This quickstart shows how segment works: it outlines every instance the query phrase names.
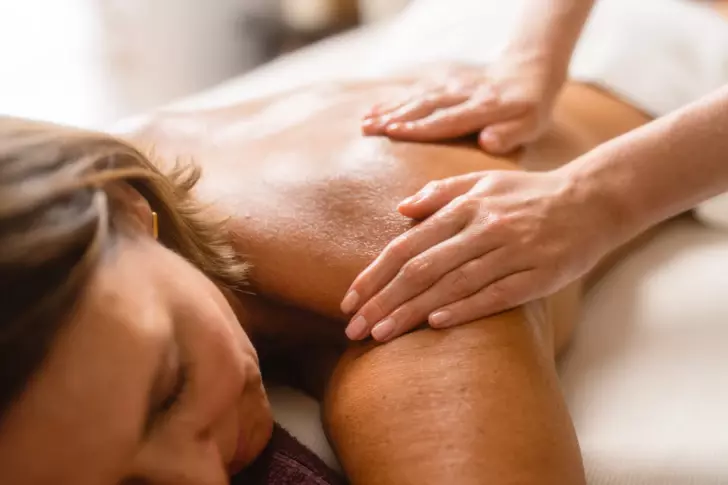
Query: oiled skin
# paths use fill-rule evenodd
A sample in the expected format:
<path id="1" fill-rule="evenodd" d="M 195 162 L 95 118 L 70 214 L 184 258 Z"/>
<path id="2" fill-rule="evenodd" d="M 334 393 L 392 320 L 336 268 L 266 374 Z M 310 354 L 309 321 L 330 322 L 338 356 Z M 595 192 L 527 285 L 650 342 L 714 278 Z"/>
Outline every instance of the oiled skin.
<path id="1" fill-rule="evenodd" d="M 469 141 L 457 145 L 404 143 L 360 136 L 360 116 L 372 103 L 395 95 L 407 82 L 393 81 L 376 84 L 318 87 L 257 102 L 205 112 L 161 115 L 127 137 L 144 149 L 152 147 L 161 160 L 192 157 L 205 171 L 197 192 L 203 200 L 213 202 L 216 210 L 230 216 L 238 248 L 255 265 L 250 278 L 255 291 L 271 300 L 314 312 L 325 319 L 273 307 L 269 301 L 242 297 L 241 320 L 258 348 L 279 346 L 304 361 L 314 360 L 312 346 L 338 348 L 343 344 L 344 317 L 337 307 L 353 277 L 391 240 L 413 224 L 395 212 L 396 204 L 431 180 L 477 170 L 529 168 L 544 169 L 559 166 L 600 143 L 648 121 L 640 112 L 594 89 L 570 84 L 558 104 L 553 128 L 540 142 L 508 159 L 497 159 L 481 152 Z M 548 300 L 446 331 L 419 330 L 380 347 L 370 344 L 352 346 L 339 361 L 325 398 L 325 419 L 332 442 L 352 483 L 365 484 L 584 484 L 579 448 L 558 386 L 554 353 L 568 339 L 580 293 L 576 285 Z M 311 382 L 328 377 L 304 366 Z"/>
<path id="2" fill-rule="evenodd" d="M 254 264 L 251 280 L 257 292 L 336 319 L 342 318 L 338 308 L 341 296 L 358 272 L 390 241 L 414 223 L 396 212 L 396 204 L 429 181 L 476 170 L 525 168 L 535 170 L 557 167 L 604 141 L 648 121 L 640 112 L 594 89 L 579 85 L 569 85 L 557 106 L 553 128 L 541 141 L 508 158 L 495 158 L 484 153 L 468 140 L 452 144 L 425 144 L 394 142 L 382 137 L 365 137 L 360 135 L 360 114 L 374 102 L 400 92 L 408 81 L 323 86 L 264 100 L 209 111 L 159 115 L 127 137 L 163 162 L 192 159 L 203 167 L 203 177 L 197 189 L 200 197 L 231 217 L 239 250 Z"/>

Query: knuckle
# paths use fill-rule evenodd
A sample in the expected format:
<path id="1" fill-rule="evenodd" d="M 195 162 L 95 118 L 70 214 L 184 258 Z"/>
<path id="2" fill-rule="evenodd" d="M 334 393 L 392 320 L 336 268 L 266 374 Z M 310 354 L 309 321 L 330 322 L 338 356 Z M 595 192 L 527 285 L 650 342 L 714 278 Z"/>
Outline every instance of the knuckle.
<path id="1" fill-rule="evenodd" d="M 457 77 L 454 77 L 443 82 L 442 87 L 443 91 L 450 94 L 465 94 L 470 91 L 469 86 L 461 79 Z"/>
<path id="2" fill-rule="evenodd" d="M 489 177 L 491 185 L 499 188 L 505 185 L 508 181 L 510 173 L 503 171 L 494 171 L 490 173 L 490 177 Z"/>
<path id="3" fill-rule="evenodd" d="M 477 209 L 479 205 L 477 200 L 475 200 L 467 194 L 456 196 L 452 201 L 452 210 L 458 212 L 462 212 L 471 213 Z"/>
<path id="4" fill-rule="evenodd" d="M 492 90 L 488 92 L 483 94 L 480 97 L 476 98 L 477 105 L 479 109 L 485 112 L 489 112 L 502 104 L 500 97 L 496 95 Z"/>
<path id="5" fill-rule="evenodd" d="M 422 100 L 425 104 L 430 105 L 436 105 L 440 102 L 442 97 L 441 93 L 437 92 L 429 92 L 423 96 Z"/>
<path id="6" fill-rule="evenodd" d="M 515 247 L 522 251 L 533 251 L 537 248 L 541 251 L 548 255 L 552 249 L 547 245 L 539 244 L 539 237 L 536 231 L 532 230 L 527 231 L 517 231 L 516 234 L 517 238 L 515 242 Z"/>
<path id="7" fill-rule="evenodd" d="M 428 194 L 432 194 L 437 193 L 445 189 L 447 185 L 447 181 L 430 181 L 423 187 L 422 192 Z"/>
<path id="8" fill-rule="evenodd" d="M 468 105 L 470 109 L 470 114 L 475 118 L 485 118 L 490 115 L 497 103 L 492 100 L 486 99 L 480 100 L 476 99 L 472 99 Z"/>
<path id="9" fill-rule="evenodd" d="M 468 263 L 453 271 L 453 276 L 450 285 L 450 290 L 454 296 L 464 296 L 470 294 L 474 288 L 476 275 L 473 271 L 473 267 Z"/>
<path id="10" fill-rule="evenodd" d="M 476 244 L 484 243 L 491 239 L 494 234 L 493 230 L 489 225 L 487 211 L 482 214 L 480 214 L 473 220 L 471 226 L 467 229 L 471 238 L 471 243 Z M 471 262 L 470 264 L 475 262 Z"/>
<path id="11" fill-rule="evenodd" d="M 487 292 L 487 297 L 486 302 L 489 307 L 496 308 L 500 310 L 510 308 L 513 300 L 513 296 L 506 285 L 504 285 L 502 281 L 496 281 L 489 286 Z"/>
<path id="12" fill-rule="evenodd" d="M 478 210 L 471 220 L 471 223 L 468 232 L 477 240 L 485 238 L 491 239 L 496 236 L 500 236 L 505 232 L 511 229 L 507 219 L 509 217 L 487 200 L 482 200 L 479 205 Z"/>
<path id="13" fill-rule="evenodd" d="M 412 105 L 410 104 L 398 108 L 386 117 L 386 122 L 389 123 L 400 121 L 405 117 L 410 110 Z"/>
<path id="14" fill-rule="evenodd" d="M 390 257 L 399 262 L 405 261 L 410 258 L 411 249 L 411 245 L 407 237 L 403 235 L 398 237 L 391 242 L 385 250 L 386 254 L 385 256 Z"/>
<path id="15" fill-rule="evenodd" d="M 494 192 L 494 190 L 497 186 L 499 182 L 498 176 L 493 172 L 489 172 L 484 174 L 477 183 L 476 188 L 479 194 L 484 195 Z"/>
<path id="16" fill-rule="evenodd" d="M 410 285 L 419 286 L 426 285 L 429 280 L 429 275 L 432 264 L 424 258 L 415 258 L 404 265 L 401 272 L 403 281 Z"/>
<path id="17" fill-rule="evenodd" d="M 506 231 L 511 228 L 508 218 L 505 214 L 495 211 L 488 211 L 483 214 L 484 221 L 484 230 L 487 230 L 488 233 L 501 233 Z"/>
<path id="18" fill-rule="evenodd" d="M 360 313 L 365 314 L 368 322 L 376 322 L 386 314 L 387 309 L 385 305 L 381 296 L 377 296 L 370 301 L 367 305 L 365 309 L 360 310 Z"/>
<path id="19" fill-rule="evenodd" d="M 392 317 L 395 322 L 396 330 L 397 334 L 410 330 L 417 322 L 417 312 L 409 305 L 404 305 L 393 313 Z"/>

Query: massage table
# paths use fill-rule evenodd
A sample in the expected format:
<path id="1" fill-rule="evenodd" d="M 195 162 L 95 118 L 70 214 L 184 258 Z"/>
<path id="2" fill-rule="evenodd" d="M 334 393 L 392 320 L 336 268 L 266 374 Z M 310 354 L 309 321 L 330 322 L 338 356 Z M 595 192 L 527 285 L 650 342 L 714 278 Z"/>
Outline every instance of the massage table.
<path id="1" fill-rule="evenodd" d="M 714 204 L 696 211 L 703 223 L 690 216 L 671 221 L 657 237 L 622 261 L 586 295 L 581 320 L 571 347 L 560 363 L 561 382 L 581 444 L 589 485 L 728 485 L 728 231 L 721 230 Z M 492 0 L 417 0 L 395 19 L 341 35 L 284 57 L 214 89 L 176 104 L 171 108 L 181 110 L 222 105 L 306 85 L 352 79 L 367 79 L 403 71 L 422 63 L 448 60 L 487 63 L 499 53 L 518 12 L 519 2 Z M 571 78 L 597 84 L 654 116 L 665 114 L 728 82 L 728 23 L 701 4 L 680 0 L 602 0 L 589 22 L 572 63 Z M 269 392 L 278 421 L 334 468 L 337 462 L 324 436 L 317 402 L 292 389 L 273 387 Z"/>

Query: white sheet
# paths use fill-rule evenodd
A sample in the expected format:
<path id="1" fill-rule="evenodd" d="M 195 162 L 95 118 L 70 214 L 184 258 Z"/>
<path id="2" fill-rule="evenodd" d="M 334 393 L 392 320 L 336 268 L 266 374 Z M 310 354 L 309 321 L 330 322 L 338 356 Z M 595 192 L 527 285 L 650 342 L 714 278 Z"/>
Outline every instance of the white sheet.
<path id="1" fill-rule="evenodd" d="M 591 485 L 637 484 L 648 485 L 728 484 L 728 301 L 728 237 L 723 233 L 704 227 L 693 221 L 677 221 L 645 248 L 630 257 L 611 272 L 586 298 L 583 317 L 572 348 L 562 363 L 560 371 L 564 390 L 580 441 Z"/>

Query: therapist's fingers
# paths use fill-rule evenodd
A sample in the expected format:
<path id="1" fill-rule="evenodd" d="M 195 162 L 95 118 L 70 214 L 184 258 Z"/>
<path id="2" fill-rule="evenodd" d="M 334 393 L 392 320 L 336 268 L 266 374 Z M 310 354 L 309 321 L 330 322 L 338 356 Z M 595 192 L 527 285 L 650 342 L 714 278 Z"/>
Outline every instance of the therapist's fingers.
<path id="1" fill-rule="evenodd" d="M 533 289 L 534 271 L 530 269 L 508 275 L 491 283 L 469 297 L 461 299 L 434 311 L 429 315 L 428 322 L 434 328 L 446 328 L 466 323 L 511 309 L 528 301 Z"/>
<path id="2" fill-rule="evenodd" d="M 417 255 L 451 237 L 461 231 L 468 221 L 468 215 L 462 211 L 444 210 L 390 242 L 380 254 L 354 281 L 347 292 L 341 304 L 342 312 L 349 314 L 357 310 L 396 276 L 404 264 Z M 347 330 L 347 334 L 358 336 L 363 332 L 359 329 L 375 322 L 367 322 L 362 325 L 360 320 L 353 319 Z"/>
<path id="3" fill-rule="evenodd" d="M 354 338 L 366 336 L 373 326 L 389 315 L 399 307 L 405 306 L 408 301 L 427 291 L 443 277 L 453 271 L 463 264 L 489 251 L 481 247 L 472 239 L 473 231 L 466 230 L 414 257 L 404 264 L 396 275 L 387 285 L 364 304 L 353 317 L 352 321 L 366 322 L 368 325 L 357 325 L 351 332 Z M 418 323 L 424 322 L 429 312 L 437 308 L 437 305 L 425 310 L 421 305 L 419 314 L 405 310 L 409 315 L 406 321 L 395 320 L 396 326 L 401 333 L 408 330 Z M 457 281 L 458 288 L 462 288 L 462 281 Z M 451 301 L 441 301 L 440 306 Z M 479 288 L 471 288 L 471 293 Z M 452 287 L 443 294 L 448 294 Z M 460 296 L 467 296 L 468 292 Z"/>
<path id="4" fill-rule="evenodd" d="M 438 89 L 436 85 L 432 84 L 419 83 L 407 90 L 407 94 L 403 96 L 399 96 L 373 105 L 364 116 L 365 119 L 384 115 L 400 108 L 405 105 L 429 92 L 432 92 Z"/>
<path id="5" fill-rule="evenodd" d="M 485 126 L 507 118 L 516 113 L 514 106 L 501 104 L 496 98 L 490 99 L 472 98 L 465 102 L 453 107 L 437 111 L 431 115 L 419 120 L 386 125 L 385 133 L 392 138 L 410 141 L 434 141 L 455 138 L 478 132 Z"/>
<path id="6" fill-rule="evenodd" d="M 415 219 L 423 219 L 430 216 L 452 201 L 456 197 L 463 195 L 473 188 L 482 178 L 482 172 L 474 172 L 472 173 L 451 177 L 444 179 L 430 182 L 419 191 L 412 196 L 403 200 L 398 206 L 398 211 L 403 215 Z"/>
<path id="7" fill-rule="evenodd" d="M 404 303 L 374 326 L 371 333 L 375 340 L 382 342 L 392 339 L 415 328 L 420 324 L 426 322 L 431 313 L 442 307 L 472 295 L 491 282 L 513 272 L 497 265 L 503 254 L 503 249 L 499 248 L 478 257 L 467 261 L 446 274 L 427 290 Z"/>
<path id="8" fill-rule="evenodd" d="M 467 95 L 435 91 L 415 97 L 406 103 L 392 110 L 383 112 L 378 115 L 366 118 L 362 123 L 362 129 L 364 133 L 369 135 L 382 134 L 386 132 L 385 128 L 390 124 L 407 122 L 421 119 L 427 117 L 437 110 L 447 108 L 461 103 L 467 99 Z"/>
<path id="9" fill-rule="evenodd" d="M 375 104 L 371 106 L 369 110 L 364 114 L 364 118 L 380 116 L 391 112 L 416 99 L 420 98 L 426 94 L 440 92 L 444 91 L 442 83 L 431 79 L 424 79 L 408 86 L 405 95 L 399 95 Z"/>
<path id="10" fill-rule="evenodd" d="M 414 257 L 460 232 L 467 222 L 466 215 L 455 211 L 442 211 L 442 212 L 409 230 L 389 243 L 372 263 L 359 274 L 350 287 L 342 303 L 341 308 L 344 313 L 352 313 L 357 310 L 396 276 L 404 264 Z"/>
<path id="11" fill-rule="evenodd" d="M 426 116 L 434 112 L 437 107 L 435 100 L 430 98 L 424 99 L 420 97 L 407 99 L 407 101 L 391 109 L 376 115 L 367 116 L 362 122 L 362 131 L 366 134 L 382 134 L 385 126 L 392 121 L 406 121 L 418 119 Z"/>
<path id="12" fill-rule="evenodd" d="M 368 118 L 379 116 L 397 109 L 403 106 L 412 100 L 412 95 L 402 98 L 391 101 L 380 103 L 373 106 L 370 109 L 364 116 L 365 119 Z"/>

